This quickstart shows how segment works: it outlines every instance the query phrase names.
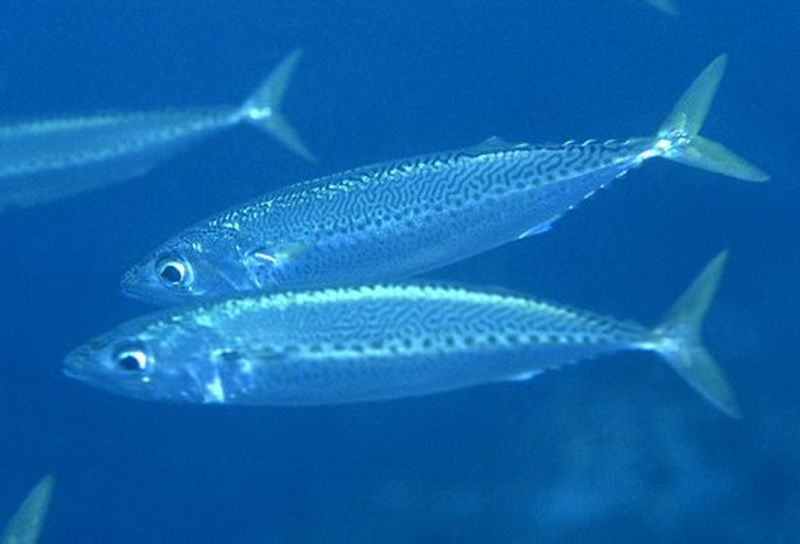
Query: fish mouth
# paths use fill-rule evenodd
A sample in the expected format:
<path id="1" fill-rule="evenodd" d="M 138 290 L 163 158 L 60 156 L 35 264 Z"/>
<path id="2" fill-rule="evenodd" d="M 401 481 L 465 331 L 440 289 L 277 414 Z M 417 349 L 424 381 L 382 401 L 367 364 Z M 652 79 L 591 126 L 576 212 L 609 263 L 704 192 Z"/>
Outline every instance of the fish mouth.
<path id="1" fill-rule="evenodd" d="M 67 377 L 79 381 L 86 381 L 85 377 L 81 374 L 75 371 L 68 367 L 64 367 L 61 372 Z"/>
<path id="2" fill-rule="evenodd" d="M 140 276 L 138 272 L 138 268 L 134 268 L 124 273 L 120 281 L 120 289 L 124 295 L 133 298 L 141 298 L 142 289 L 138 280 Z"/>
<path id="3" fill-rule="evenodd" d="M 152 304 L 162 304 L 165 298 L 169 299 L 169 293 L 164 293 L 163 287 L 150 279 L 144 278 L 143 274 L 139 272 L 140 268 L 134 268 L 123 275 L 120 281 L 120 288 L 122 293 L 127 297 Z"/>
<path id="4" fill-rule="evenodd" d="M 97 371 L 101 362 L 100 358 L 103 351 L 107 346 L 107 340 L 103 337 L 98 337 L 87 342 L 74 349 L 65 356 L 63 360 L 62 371 L 65 376 L 83 381 L 90 381 Z"/>
<path id="5" fill-rule="evenodd" d="M 120 285 L 120 288 L 123 295 L 133 299 L 142 300 L 147 300 L 140 289 L 131 284 L 126 282 L 123 280 Z"/>
<path id="6" fill-rule="evenodd" d="M 68 354 L 64 359 L 62 370 L 63 374 L 69 378 L 84 381 L 86 380 L 87 353 L 85 353 L 86 350 L 82 348 L 78 348 L 78 349 Z"/>

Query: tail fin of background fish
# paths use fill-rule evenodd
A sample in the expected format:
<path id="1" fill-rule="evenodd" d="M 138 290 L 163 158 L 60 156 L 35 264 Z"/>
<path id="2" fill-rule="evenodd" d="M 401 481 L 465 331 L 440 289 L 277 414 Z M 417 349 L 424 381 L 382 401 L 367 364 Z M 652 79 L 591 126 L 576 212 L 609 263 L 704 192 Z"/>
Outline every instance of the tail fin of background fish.
<path id="1" fill-rule="evenodd" d="M 43 526 L 56 478 L 51 474 L 41 479 L 38 483 L 29 493 L 7 525 L 0 536 L 0 544 L 33 544 L 37 542 Z"/>
<path id="2" fill-rule="evenodd" d="M 699 135 L 701 129 L 727 65 L 727 55 L 721 55 L 714 60 L 694 81 L 677 102 L 671 112 L 658 131 L 654 144 L 653 153 L 677 162 L 747 181 L 766 181 L 770 176 L 757 167 L 719 143 Z"/>
<path id="3" fill-rule="evenodd" d="M 314 161 L 315 157 L 306 146 L 294 129 L 280 111 L 281 104 L 287 87 L 302 53 L 302 49 L 296 49 L 284 58 L 280 63 L 248 98 L 242 106 L 241 113 L 244 120 L 264 130 L 302 157 L 308 160 Z"/>
<path id="4" fill-rule="evenodd" d="M 727 258 L 727 252 L 722 252 L 711 261 L 671 308 L 662 322 L 654 331 L 655 341 L 654 348 L 683 379 L 715 406 L 730 416 L 739 417 L 740 412 L 732 390 L 718 365 L 703 345 L 700 333 L 703 320 L 718 286 Z"/>
<path id="5" fill-rule="evenodd" d="M 652 6 L 663 13 L 671 16 L 676 17 L 680 15 L 679 11 L 675 3 L 671 0 L 646 0 L 648 4 Z"/>

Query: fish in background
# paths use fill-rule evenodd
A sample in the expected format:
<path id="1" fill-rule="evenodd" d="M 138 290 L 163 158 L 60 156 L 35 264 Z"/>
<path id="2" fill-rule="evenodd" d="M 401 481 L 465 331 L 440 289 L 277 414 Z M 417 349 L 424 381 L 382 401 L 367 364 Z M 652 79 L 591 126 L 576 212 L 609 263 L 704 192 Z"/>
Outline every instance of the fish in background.
<path id="1" fill-rule="evenodd" d="M 126 294 L 149 302 L 168 304 L 223 297 L 230 294 L 337 285 L 355 285 L 402 279 L 470 257 L 509 242 L 544 232 L 562 215 L 601 188 L 652 158 L 659 157 L 744 180 L 761 181 L 769 178 L 764 172 L 714 141 L 698 135 L 722 77 L 727 57 L 723 55 L 714 60 L 683 94 L 655 136 L 622 140 L 568 142 L 561 144 L 509 144 L 495 137 L 475 147 L 369 166 L 291 186 L 204 220 L 169 240 L 122 276 L 122 289 Z"/>
<path id="2" fill-rule="evenodd" d="M 258 127 L 277 139 L 303 158 L 313 160 L 313 156 L 281 113 L 280 108 L 285 91 L 301 55 L 301 50 L 296 50 L 283 59 L 254 92 L 239 106 L 167 110 L 129 113 L 110 113 L 36 120 L 0 125 L 0 210 L 12 206 L 27 207 L 84 192 L 147 173 L 156 164 L 201 139 L 224 129 L 243 123 Z"/>
<path id="3" fill-rule="evenodd" d="M 51 474 L 46 476 L 33 488 L 5 528 L 0 536 L 0 544 L 35 544 L 39 538 L 47 512 L 53 488 L 55 484 L 55 477 Z"/>
<path id="4" fill-rule="evenodd" d="M 646 3 L 663 13 L 677 18 L 680 14 L 679 10 L 677 6 L 673 0 L 645 0 Z"/>
<path id="5" fill-rule="evenodd" d="M 491 382 L 528 380 L 543 371 L 625 350 L 653 351 L 714 405 L 731 416 L 739 414 L 734 396 L 718 366 L 702 345 L 700 326 L 719 282 L 727 256 L 723 252 L 710 263 L 654 329 L 540 301 L 527 297 L 452 286 L 418 284 L 380 285 L 292 292 L 233 298 L 192 307 L 169 309 L 130 321 L 74 350 L 65 360 L 66 375 L 111 392 L 140 399 L 193 403 L 260 405 L 316 405 L 390 399 L 448 391 Z"/>

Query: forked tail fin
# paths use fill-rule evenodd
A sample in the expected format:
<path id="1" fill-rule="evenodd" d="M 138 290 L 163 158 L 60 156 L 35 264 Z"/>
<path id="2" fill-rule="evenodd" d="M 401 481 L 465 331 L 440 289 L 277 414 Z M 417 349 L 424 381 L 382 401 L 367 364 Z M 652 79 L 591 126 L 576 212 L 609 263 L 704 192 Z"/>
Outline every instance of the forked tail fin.
<path id="1" fill-rule="evenodd" d="M 654 348 L 683 379 L 715 406 L 730 416 L 740 417 L 739 409 L 732 390 L 718 365 L 702 344 L 701 333 L 702 322 L 712 300 L 721 277 L 727 257 L 727 252 L 722 252 L 711 261 L 671 308 L 662 322 L 654 331 L 655 342 Z"/>
<path id="2" fill-rule="evenodd" d="M 699 135 L 701 129 L 724 73 L 727 62 L 727 55 L 721 55 L 710 63 L 678 100 L 659 130 L 653 144 L 653 153 L 680 163 L 747 181 L 766 181 L 770 176 L 754 165 L 719 143 Z"/>
<path id="3" fill-rule="evenodd" d="M 317 160 L 281 112 L 280 107 L 287 87 L 302 53 L 302 49 L 296 49 L 284 58 L 242 105 L 241 114 L 243 119 L 267 132 L 302 157 L 311 161 Z"/>

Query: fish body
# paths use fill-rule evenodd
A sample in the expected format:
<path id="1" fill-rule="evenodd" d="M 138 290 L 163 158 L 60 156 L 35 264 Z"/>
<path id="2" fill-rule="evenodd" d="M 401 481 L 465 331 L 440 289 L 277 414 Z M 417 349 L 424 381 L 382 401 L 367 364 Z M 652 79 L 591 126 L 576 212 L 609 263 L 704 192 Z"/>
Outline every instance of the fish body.
<path id="1" fill-rule="evenodd" d="M 66 360 L 66 374 L 113 392 L 142 399 L 197 403 L 261 405 L 310 405 L 382 400 L 440 392 L 491 382 L 527 379 L 545 370 L 623 350 L 644 350 L 658 353 L 714 403 L 732 414 L 737 410 L 728 386 L 699 341 L 699 325 L 718 281 L 725 258 L 722 254 L 707 268 L 661 326 L 651 330 L 640 325 L 557 306 L 526 297 L 457 287 L 429 285 L 381 285 L 288 292 L 233 298 L 183 309 L 170 309 L 129 322 L 74 351 Z"/>
<path id="2" fill-rule="evenodd" d="M 132 296 L 160 304 L 224 297 L 230 294 L 338 285 L 355 285 L 401 279 L 452 263 L 514 240 L 547 230 L 559 217 L 599 189 L 651 158 L 661 157 L 698 166 L 743 179 L 762 180 L 767 175 L 719 145 L 696 135 L 724 70 L 725 57 L 720 57 L 699 76 L 655 137 L 539 145 L 506 143 L 496 138 L 466 149 L 422 156 L 365 167 L 288 187 L 205 220 L 172 238 L 123 276 L 123 291 Z"/>
<path id="3" fill-rule="evenodd" d="M 301 53 L 296 50 L 283 61 L 242 105 L 226 107 L 183 109 L 129 113 L 109 113 L 14 122 L 0 126 L 0 209 L 14 205 L 25 207 L 65 197 L 144 174 L 161 161 L 200 140 L 237 124 L 246 123 L 260 127 L 306 158 L 313 157 L 278 111 L 285 89 Z"/>
<path id="4" fill-rule="evenodd" d="M 649 145 L 643 142 L 549 146 L 508 146 L 503 149 L 477 148 L 425 156 L 363 168 L 298 186 L 226 212 L 178 236 L 152 259 L 170 267 L 173 261 L 189 262 L 195 279 L 188 292 L 195 297 L 216 297 L 238 292 L 335 285 L 354 285 L 378 280 L 397 280 L 471 256 L 524 235 L 531 227 L 532 218 L 553 218 L 642 159 L 637 158 Z M 140 294 L 137 276 L 145 276 L 144 270 L 123 282 L 128 293 Z M 163 278 L 152 273 L 153 290 L 158 292 Z M 179 300 L 185 292 L 167 292 L 163 297 Z M 583 167 L 585 175 L 574 175 Z M 147 265 L 146 274 L 155 268 Z"/>

